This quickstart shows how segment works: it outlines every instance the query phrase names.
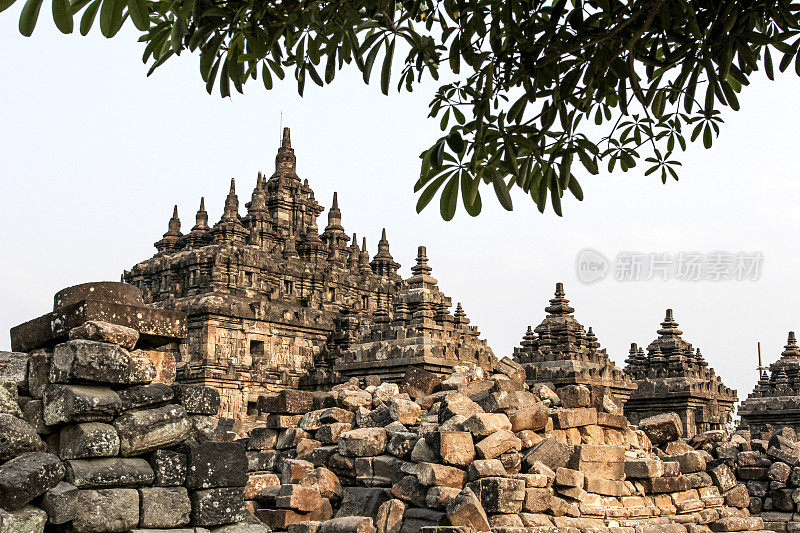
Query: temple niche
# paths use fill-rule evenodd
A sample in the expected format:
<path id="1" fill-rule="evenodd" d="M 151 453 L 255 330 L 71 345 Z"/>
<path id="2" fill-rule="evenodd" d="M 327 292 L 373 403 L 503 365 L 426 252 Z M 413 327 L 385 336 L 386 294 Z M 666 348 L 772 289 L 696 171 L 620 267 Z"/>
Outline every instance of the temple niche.
<path id="1" fill-rule="evenodd" d="M 627 361 L 626 372 L 636 380 L 637 388 L 625 405 L 625 414 L 632 423 L 638 424 L 640 420 L 660 413 L 675 412 L 679 414 L 684 426 L 685 436 L 690 437 L 701 432 L 723 428 L 730 420 L 733 407 L 737 400 L 736 391 L 726 387 L 705 360 L 701 353 L 681 337 L 682 333 L 674 319 L 672 309 L 667 309 L 665 318 L 657 332 L 658 337 L 647 346 L 647 354 L 633 342 Z"/>
<path id="2" fill-rule="evenodd" d="M 739 411 L 743 426 L 748 427 L 753 434 L 767 432 L 785 426 L 790 426 L 796 431 L 800 431 L 800 353 L 794 332 L 789 332 L 786 345 L 778 360 L 771 364 L 768 370 L 759 363 L 759 380 L 751 394 L 740 404 Z"/>
<path id="3" fill-rule="evenodd" d="M 591 327 L 587 330 L 574 318 L 574 311 L 565 295 L 563 283 L 557 283 L 554 297 L 545 309 L 547 315 L 541 323 L 534 328 L 528 327 L 520 346 L 514 349 L 513 359 L 525 368 L 528 384 L 533 387 L 540 384 L 548 385 L 556 390 L 567 385 L 583 384 L 590 388 L 594 397 L 600 398 L 608 392 L 620 403 L 624 403 L 636 387 L 632 379 L 611 361 L 605 349 L 601 349 L 598 341 Z"/>

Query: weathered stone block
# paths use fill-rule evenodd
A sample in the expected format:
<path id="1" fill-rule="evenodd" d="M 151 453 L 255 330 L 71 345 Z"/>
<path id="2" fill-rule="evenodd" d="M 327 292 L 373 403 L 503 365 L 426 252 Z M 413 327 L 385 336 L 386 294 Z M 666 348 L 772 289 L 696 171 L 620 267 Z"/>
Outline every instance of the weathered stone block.
<path id="1" fill-rule="evenodd" d="M 503 464 L 499 459 L 492 459 L 484 460 L 481 459 L 473 461 L 469 466 L 468 473 L 469 480 L 472 481 L 484 477 L 505 477 L 507 473 Z"/>
<path id="2" fill-rule="evenodd" d="M 454 526 L 461 526 L 477 532 L 489 532 L 491 530 L 486 512 L 480 500 L 471 488 L 464 488 L 451 504 L 447 508 L 448 521 Z"/>
<path id="3" fill-rule="evenodd" d="M 471 400 L 467 395 L 457 393 L 450 393 L 442 400 L 439 408 L 438 417 L 439 423 L 442 424 L 454 416 L 461 415 L 466 419 L 477 413 L 482 413 L 483 409 L 475 402 Z"/>
<path id="4" fill-rule="evenodd" d="M 417 463 L 416 474 L 417 478 L 420 483 L 427 486 L 432 486 L 436 485 L 462 489 L 465 479 L 465 472 L 461 469 L 449 466 L 432 463 Z"/>
<path id="5" fill-rule="evenodd" d="M 592 407 L 592 402 L 591 391 L 584 385 L 574 384 L 562 387 L 558 390 L 558 394 L 561 401 L 562 406 L 569 409 L 576 408 Z"/>
<path id="6" fill-rule="evenodd" d="M 573 409 L 562 409 L 555 412 L 555 421 L 559 429 L 564 429 L 575 428 L 584 426 L 597 424 L 597 410 L 593 408 L 577 408 Z"/>
<path id="7" fill-rule="evenodd" d="M 440 376 L 416 367 L 409 367 L 400 386 L 400 392 L 408 393 L 410 397 L 416 399 L 432 394 L 440 384 L 442 380 Z"/>
<path id="8" fill-rule="evenodd" d="M 63 422 L 111 421 L 121 409 L 121 401 L 117 393 L 109 388 L 96 386 L 51 384 L 46 386 L 43 399 L 44 403 L 43 411 L 44 421 L 46 425 L 54 425 Z"/>
<path id="9" fill-rule="evenodd" d="M 276 500 L 276 506 L 279 508 L 287 508 L 296 510 L 302 512 L 309 512 L 319 507 L 322 503 L 320 492 L 316 487 L 293 484 L 280 485 Z"/>
<path id="10" fill-rule="evenodd" d="M 155 383 L 147 385 L 141 385 L 127 388 L 117 392 L 121 401 L 121 409 L 124 410 L 138 409 L 143 407 L 154 406 L 168 403 L 173 399 L 174 395 L 172 388 L 165 384 L 161 383 Z"/>
<path id="11" fill-rule="evenodd" d="M 0 381 L 0 414 L 8 414 L 20 418 L 24 417 L 19 405 L 19 397 L 17 383 L 5 381 Z"/>
<path id="12" fill-rule="evenodd" d="M 322 467 L 318 467 L 306 473 L 299 480 L 300 485 L 316 487 L 323 498 L 338 500 L 342 494 L 342 488 L 338 477 L 329 469 Z"/>
<path id="13" fill-rule="evenodd" d="M 49 379 L 51 383 L 63 383 L 80 382 L 104 384 L 129 385 L 148 383 L 155 377 L 155 367 L 148 357 L 135 354 L 115 344 L 83 340 L 74 340 L 55 346 L 52 356 Z"/>
<path id="14" fill-rule="evenodd" d="M 128 412 L 118 417 L 113 424 L 117 431 L 120 439 L 120 455 L 125 456 L 140 455 L 154 450 L 179 444 L 186 440 L 191 434 L 192 425 L 183 407 L 178 405 L 168 405 L 162 407 L 144 410 Z"/>
<path id="15" fill-rule="evenodd" d="M 43 533 L 48 517 L 45 511 L 29 505 L 18 510 L 12 511 L 7 511 L 0 507 L 0 532 L 5 533 Z"/>
<path id="16" fill-rule="evenodd" d="M 473 443 L 472 435 L 468 432 L 445 431 L 439 433 L 439 443 L 440 455 L 446 464 L 462 467 L 466 467 L 474 461 L 475 457 L 475 451 Z"/>
<path id="17" fill-rule="evenodd" d="M 98 457 L 112 457 L 119 453 L 120 441 L 115 428 L 111 425 L 97 422 L 88 422 L 64 426 L 61 430 L 59 436 L 59 456 L 62 460 Z"/>
<path id="18" fill-rule="evenodd" d="M 469 488 L 477 495 L 485 512 L 492 513 L 521 513 L 526 494 L 524 481 L 517 479 L 493 477 L 491 478 L 482 478 L 469 483 Z"/>
<path id="19" fill-rule="evenodd" d="M 386 431 L 382 428 L 359 428 L 341 434 L 338 443 L 339 449 L 339 453 L 344 456 L 356 457 L 375 456 L 383 453 L 386 445 L 387 437 Z"/>
<path id="20" fill-rule="evenodd" d="M 322 523 L 316 533 L 377 533 L 372 518 L 363 516 L 349 516 L 333 518 Z"/>
<path id="21" fill-rule="evenodd" d="M 27 387 L 29 357 L 27 353 L 17 352 L 0 351 L 0 382 L 8 382 L 16 384 L 17 391 L 24 394 L 28 392 L 28 385 Z"/>
<path id="22" fill-rule="evenodd" d="M 219 487 L 243 487 L 247 481 L 247 460 L 245 444 L 239 442 L 210 442 L 186 447 L 187 465 L 186 486 L 191 489 L 205 489 Z"/>
<path id="23" fill-rule="evenodd" d="M 43 451 L 46 447 L 34 428 L 22 420 L 9 414 L 0 413 L 0 461 L 8 460 L 24 453 L 30 452 Z"/>
<path id="24" fill-rule="evenodd" d="M 137 527 L 139 520 L 139 492 L 135 489 L 118 489 L 79 490 L 77 497 L 77 514 L 72 523 L 73 529 L 78 533 L 120 533 Z"/>
<path id="25" fill-rule="evenodd" d="M 281 483 L 279 477 L 273 473 L 251 473 L 248 477 L 248 481 L 244 488 L 244 496 L 245 500 L 253 500 L 259 497 L 265 489 L 273 487 L 280 487 Z"/>
<path id="26" fill-rule="evenodd" d="M 337 444 L 341 435 L 346 432 L 352 430 L 352 425 L 349 423 L 335 422 L 337 423 L 329 423 L 320 426 L 315 435 L 315 438 L 324 444 Z"/>
<path id="27" fill-rule="evenodd" d="M 258 410 L 261 412 L 287 414 L 304 414 L 309 411 L 313 410 L 313 397 L 310 392 L 290 389 L 285 389 L 274 395 L 268 396 L 260 396 L 258 399 Z"/>
<path id="28" fill-rule="evenodd" d="M 342 494 L 342 500 L 336 515 L 337 517 L 350 516 L 375 516 L 383 503 L 391 498 L 387 489 L 377 488 L 353 487 L 343 487 Z"/>
<path id="29" fill-rule="evenodd" d="M 65 480 L 81 489 L 113 487 L 137 487 L 152 484 L 154 477 L 154 473 L 148 462 L 140 458 L 99 458 L 95 459 L 66 460 L 66 473 Z"/>
<path id="30" fill-rule="evenodd" d="M 734 488 L 738 483 L 732 470 L 725 464 L 720 464 L 709 471 L 710 474 L 715 485 L 719 488 L 722 493 L 724 493 Z"/>
<path id="31" fill-rule="evenodd" d="M 158 486 L 176 486 L 183 485 L 186 479 L 187 465 L 186 454 L 170 450 L 161 449 L 154 452 L 148 458 L 149 463 L 154 473 L 153 485 Z"/>
<path id="32" fill-rule="evenodd" d="M 536 444 L 526 455 L 523 460 L 530 468 L 534 463 L 539 462 L 553 470 L 559 467 L 567 466 L 572 456 L 572 448 L 565 444 L 558 442 L 555 438 L 549 437 Z"/>
<path id="33" fill-rule="evenodd" d="M 385 502 L 381 505 L 375 518 L 376 533 L 400 533 L 402 525 L 404 513 L 406 509 L 406 504 L 396 498 Z"/>
<path id="34" fill-rule="evenodd" d="M 675 413 L 664 413 L 644 419 L 640 421 L 638 428 L 643 431 L 654 445 L 661 445 L 678 439 L 683 436 L 683 426 L 680 417 Z"/>
<path id="35" fill-rule="evenodd" d="M 40 507 L 47 512 L 49 522 L 56 525 L 63 524 L 72 520 L 77 516 L 77 503 L 78 489 L 73 485 L 62 481 L 42 495 Z"/>
<path id="36" fill-rule="evenodd" d="M 415 402 L 401 398 L 392 398 L 387 402 L 390 418 L 407 426 L 412 426 L 417 424 L 421 413 L 421 407 Z"/>
<path id="37" fill-rule="evenodd" d="M 183 487 L 153 487 L 139 489 L 140 499 L 140 528 L 173 528 L 183 526 L 189 523 L 192 508 L 187 490 Z"/>
<path id="38" fill-rule="evenodd" d="M 664 473 L 663 461 L 652 459 L 636 459 L 625 461 L 624 468 L 626 477 L 637 479 L 648 479 L 662 476 Z"/>
<path id="39" fill-rule="evenodd" d="M 219 391 L 213 388 L 200 385 L 178 384 L 173 384 L 172 388 L 176 402 L 181 404 L 188 414 L 194 414 L 208 415 L 212 416 L 217 415 L 220 405 L 220 398 Z"/>
<path id="40" fill-rule="evenodd" d="M 20 509 L 32 500 L 58 484 L 64 476 L 64 468 L 57 456 L 44 452 L 29 452 L 8 461 L 0 466 L 0 502 L 4 508 L 11 511 Z"/>
<path id="41" fill-rule="evenodd" d="M 522 445 L 520 439 L 515 436 L 511 431 L 505 430 L 500 430 L 484 438 L 479 442 L 475 446 L 477 456 L 482 459 L 492 459 L 498 457 L 503 454 L 512 451 L 520 452 Z"/>
<path id="42" fill-rule="evenodd" d="M 134 348 L 139 338 L 139 332 L 132 328 L 97 320 L 85 321 L 82 325 L 72 328 L 69 332 L 69 340 L 85 340 L 116 344 L 126 349 L 131 350 Z"/>
<path id="43" fill-rule="evenodd" d="M 508 417 L 511 423 L 511 427 L 512 431 L 517 432 L 525 430 L 529 430 L 538 431 L 542 429 L 546 426 L 549 419 L 549 410 L 542 404 L 532 404 L 534 405 L 524 406 L 509 413 Z"/>
<path id="44" fill-rule="evenodd" d="M 476 413 L 467 419 L 463 424 L 464 430 L 469 432 L 476 437 L 481 437 L 490 435 L 500 430 L 512 430 L 512 425 L 508 416 L 503 413 Z"/>
<path id="45" fill-rule="evenodd" d="M 241 487 L 229 488 L 213 488 L 189 493 L 192 507 L 191 522 L 196 526 L 207 527 L 242 521 L 246 518 L 244 503 L 243 491 Z"/>

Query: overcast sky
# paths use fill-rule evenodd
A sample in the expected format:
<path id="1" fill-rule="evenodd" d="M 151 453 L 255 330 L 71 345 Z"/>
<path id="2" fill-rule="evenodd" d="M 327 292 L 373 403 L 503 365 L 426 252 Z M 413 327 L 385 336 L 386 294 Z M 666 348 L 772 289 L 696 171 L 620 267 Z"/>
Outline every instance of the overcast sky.
<path id="1" fill-rule="evenodd" d="M 792 72 L 773 83 L 759 77 L 740 97 L 741 112 L 726 112 L 724 130 L 711 151 L 693 145 L 684 156 L 681 181 L 662 185 L 658 176 L 643 176 L 643 171 L 583 178 L 584 202 L 566 200 L 562 219 L 549 212 L 542 216 L 524 196 L 515 197 L 515 212 L 503 212 L 485 189 L 483 214 L 472 220 L 461 208 L 452 222 L 443 222 L 434 208 L 417 216 L 412 188 L 418 173 L 418 154 L 438 136 L 438 124 L 426 118 L 433 85 L 409 94 L 382 96 L 376 86 L 365 86 L 358 75 L 339 74 L 333 85 L 324 89 L 308 84 L 305 98 L 298 98 L 293 79 L 266 93 L 259 80 L 229 100 L 208 95 L 199 76 L 197 57 L 186 55 L 169 62 L 148 79 L 141 58 L 143 47 L 130 32 L 108 41 L 95 28 L 89 38 L 59 35 L 45 8 L 32 39 L 21 37 L 16 29 L 20 4 L 0 15 L 0 98 L 0 165 L 2 181 L 0 196 L 0 331 L 50 311 L 55 291 L 85 281 L 118 280 L 122 271 L 156 252 L 152 245 L 166 231 L 173 204 L 178 204 L 184 231 L 191 228 L 200 197 L 204 195 L 212 224 L 219 219 L 231 176 L 236 178 L 242 207 L 249 198 L 259 170 L 272 174 L 281 121 L 291 127 L 299 176 L 308 179 L 325 208 L 337 190 L 346 231 L 365 235 L 372 255 L 382 227 L 386 228 L 394 257 L 407 277 L 419 244 L 427 245 L 430 264 L 442 290 L 459 302 L 498 356 L 510 355 L 528 326 L 539 324 L 556 282 L 562 281 L 582 324 L 591 326 L 616 363 L 622 364 L 632 341 L 645 345 L 654 339 L 666 308 L 672 307 L 686 339 L 699 348 L 724 381 L 744 398 L 756 383 L 756 342 L 761 341 L 765 362 L 777 360 L 789 330 L 800 328 L 798 313 L 800 258 L 797 253 L 798 137 L 800 83 Z M 621 253 L 711 254 L 715 252 L 762 254 L 758 281 L 615 280 L 615 258 Z M 587 247 L 603 254 L 611 266 L 606 278 L 591 285 L 580 282 L 576 269 L 576 256 Z M 1 335 L 0 349 L 9 349 L 8 334 Z"/>

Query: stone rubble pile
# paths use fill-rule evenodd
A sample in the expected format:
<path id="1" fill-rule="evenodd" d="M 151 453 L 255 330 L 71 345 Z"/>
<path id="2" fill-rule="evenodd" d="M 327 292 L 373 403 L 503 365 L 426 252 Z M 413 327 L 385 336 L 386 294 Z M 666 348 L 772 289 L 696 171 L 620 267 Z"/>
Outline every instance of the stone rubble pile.
<path id="1" fill-rule="evenodd" d="M 764 520 L 765 528 L 772 531 L 800 531 L 800 443 L 794 430 L 787 427 L 778 430 L 750 436 L 748 431 L 737 431 L 729 440 L 720 432 L 710 433 L 705 436 L 705 442 L 698 442 L 719 462 L 734 473 L 737 479 L 746 486 L 749 496 L 749 507 L 751 514 L 758 515 Z"/>
<path id="2" fill-rule="evenodd" d="M 197 531 L 207 529 L 260 533 L 269 531 L 263 525 L 242 523 L 249 517 L 244 505 L 244 486 L 248 482 L 246 445 L 236 442 L 216 442 L 212 440 L 220 400 L 216 389 L 193 385 L 153 383 L 157 370 L 147 353 L 134 349 L 140 334 L 135 329 L 98 321 L 88 321 L 70 331 L 68 341 L 30 353 L 0 352 L 0 533 L 39 533 L 45 530 L 82 533 L 163 530 Z"/>
<path id="3" fill-rule="evenodd" d="M 629 425 L 611 396 L 594 394 L 584 385 L 563 386 L 557 394 L 545 386 L 529 391 L 522 366 L 503 358 L 496 373 L 485 377 L 480 369 L 458 367 L 444 380 L 419 369 L 410 369 L 400 386 L 368 377 L 363 389 L 356 378 L 327 392 L 285 391 L 259 399 L 258 408 L 266 417 L 266 427 L 253 430 L 247 440 L 250 476 L 245 492 L 249 509 L 273 530 L 300 533 L 390 532 L 394 533 L 599 531 L 652 532 L 762 531 L 763 521 L 749 514 L 750 501 L 747 486 L 738 483 L 730 466 L 704 449 L 697 449 L 682 438 L 683 429 L 677 414 L 661 415 L 643 421 L 639 429 Z"/>

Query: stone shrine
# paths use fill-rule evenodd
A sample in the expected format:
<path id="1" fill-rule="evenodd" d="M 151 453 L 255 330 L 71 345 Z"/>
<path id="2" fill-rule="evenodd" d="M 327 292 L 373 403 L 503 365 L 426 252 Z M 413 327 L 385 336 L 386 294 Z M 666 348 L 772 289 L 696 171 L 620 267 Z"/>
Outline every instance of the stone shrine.
<path id="1" fill-rule="evenodd" d="M 726 387 L 704 359 L 699 349 L 695 351 L 691 345 L 681 337 L 682 333 L 674 319 L 672 309 L 667 309 L 665 318 L 657 332 L 658 336 L 647 348 L 647 356 L 636 344 L 632 343 L 626 370 L 636 381 L 637 389 L 625 405 L 625 415 L 634 423 L 657 414 L 672 412 L 680 414 L 686 436 L 690 437 L 699 432 L 722 429 L 730 420 L 733 407 L 737 400 L 736 391 Z"/>
<path id="2" fill-rule="evenodd" d="M 759 380 L 752 393 L 740 404 L 739 411 L 743 425 L 749 427 L 752 433 L 761 432 L 786 426 L 790 426 L 796 431 L 800 430 L 800 353 L 794 332 L 789 332 L 787 343 L 779 359 L 769 366 L 769 371 L 761 370 Z"/>
<path id="3" fill-rule="evenodd" d="M 600 349 L 600 345 L 590 326 L 588 331 L 574 318 L 574 310 L 566 299 L 562 283 L 557 283 L 554 297 L 545 309 L 548 314 L 542 322 L 533 329 L 529 326 L 520 347 L 514 349 L 513 359 L 525 368 L 529 385 L 545 384 L 557 389 L 569 385 L 586 385 L 596 394 L 609 391 L 613 397 L 624 403 L 636 386 L 632 379 L 611 361 L 605 349 Z"/>

